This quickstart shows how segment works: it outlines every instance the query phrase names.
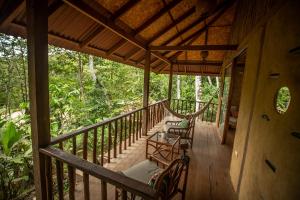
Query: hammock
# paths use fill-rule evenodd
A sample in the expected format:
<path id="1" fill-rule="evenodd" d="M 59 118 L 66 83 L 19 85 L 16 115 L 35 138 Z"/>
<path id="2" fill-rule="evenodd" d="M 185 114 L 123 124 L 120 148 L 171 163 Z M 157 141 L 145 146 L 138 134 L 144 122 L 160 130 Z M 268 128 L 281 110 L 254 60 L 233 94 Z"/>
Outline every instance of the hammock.
<path id="1" fill-rule="evenodd" d="M 213 95 L 213 96 L 202 109 L 194 113 L 188 114 L 186 115 L 180 114 L 174 111 L 170 108 L 170 102 L 168 101 L 163 102 L 163 104 L 164 108 L 168 111 L 173 115 L 177 117 L 182 119 L 185 118 L 187 119 L 196 118 L 200 115 L 205 112 L 205 111 L 209 106 L 215 95 L 218 91 Z"/>

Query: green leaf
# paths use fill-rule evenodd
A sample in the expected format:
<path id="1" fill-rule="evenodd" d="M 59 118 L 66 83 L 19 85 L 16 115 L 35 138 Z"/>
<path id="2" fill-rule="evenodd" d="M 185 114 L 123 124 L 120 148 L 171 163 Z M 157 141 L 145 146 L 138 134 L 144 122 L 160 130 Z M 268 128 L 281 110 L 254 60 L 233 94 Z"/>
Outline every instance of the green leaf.
<path id="1" fill-rule="evenodd" d="M 14 123 L 12 122 L 8 122 L 1 128 L 0 133 L 0 142 L 2 145 L 3 150 L 6 155 L 9 155 L 11 151 L 13 145 L 20 140 L 21 136 L 20 132 L 18 132 Z"/>

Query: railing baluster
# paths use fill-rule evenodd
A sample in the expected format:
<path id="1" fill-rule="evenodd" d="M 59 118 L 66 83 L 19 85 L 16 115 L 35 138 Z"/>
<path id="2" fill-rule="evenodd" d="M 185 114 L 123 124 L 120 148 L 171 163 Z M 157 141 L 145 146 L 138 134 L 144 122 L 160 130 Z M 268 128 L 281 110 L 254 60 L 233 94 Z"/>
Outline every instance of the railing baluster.
<path id="1" fill-rule="evenodd" d="M 139 112 L 136 112 L 136 119 L 135 123 L 136 129 L 136 134 L 135 132 L 136 136 L 136 140 L 140 139 L 139 138 L 139 128 L 138 130 L 139 126 Z"/>
<path id="2" fill-rule="evenodd" d="M 121 196 L 122 200 L 127 200 L 127 191 L 126 190 L 122 190 Z"/>
<path id="3" fill-rule="evenodd" d="M 105 181 L 101 181 L 101 200 L 107 200 L 107 183 Z"/>
<path id="4" fill-rule="evenodd" d="M 59 200 L 63 200 L 64 199 L 63 186 L 63 163 L 62 163 L 58 160 L 56 160 L 56 168 L 57 182 L 57 186 L 58 196 Z"/>
<path id="5" fill-rule="evenodd" d="M 90 198 L 89 183 L 89 174 L 85 173 L 83 173 L 83 177 L 84 189 L 84 200 L 89 200 Z"/>
<path id="6" fill-rule="evenodd" d="M 132 136 L 133 143 L 135 143 L 135 123 L 136 115 L 137 114 L 133 113 L 132 127 L 132 134 L 133 138 Z"/>
<path id="7" fill-rule="evenodd" d="M 120 118 L 120 129 L 119 134 L 120 132 L 119 137 L 119 141 L 120 139 L 119 146 L 119 152 L 121 155 L 122 151 L 122 144 L 123 136 L 122 138 L 123 130 L 123 118 Z"/>
<path id="8" fill-rule="evenodd" d="M 77 150 L 76 137 L 75 135 L 73 138 L 72 136 L 72 151 L 73 155 L 76 155 Z"/>
<path id="9" fill-rule="evenodd" d="M 139 123 L 139 136 L 141 139 L 142 135 L 142 124 L 143 112 L 142 111 L 138 111 L 140 112 L 139 116 L 140 114 Z"/>
<path id="10" fill-rule="evenodd" d="M 126 151 L 127 147 L 127 116 L 124 117 L 125 122 L 124 127 L 124 148 Z"/>
<path id="11" fill-rule="evenodd" d="M 118 120 L 115 120 L 115 124 L 114 139 L 114 158 L 118 157 L 117 156 L 117 138 L 118 124 Z"/>
<path id="12" fill-rule="evenodd" d="M 129 118 L 129 131 L 128 135 L 129 141 L 129 146 L 131 146 L 131 137 L 132 133 L 131 135 L 132 129 L 132 117 L 130 113 Z"/>
<path id="13" fill-rule="evenodd" d="M 53 190 L 52 186 L 53 182 L 52 175 L 52 161 L 51 157 L 47 156 L 46 157 L 45 161 L 46 173 L 46 180 L 47 186 L 46 184 L 47 190 L 47 198 L 50 200 L 54 199 L 53 198 Z"/>
<path id="14" fill-rule="evenodd" d="M 97 128 L 95 128 L 93 134 L 93 163 L 97 163 Z"/>
<path id="15" fill-rule="evenodd" d="M 68 166 L 68 171 L 69 187 L 69 200 L 74 200 L 75 198 L 75 171 L 73 167 L 69 165 Z"/>
<path id="16" fill-rule="evenodd" d="M 104 141 L 105 129 L 105 125 L 102 126 L 101 139 L 101 164 L 100 162 L 101 166 L 103 166 L 104 162 Z"/>
<path id="17" fill-rule="evenodd" d="M 108 125 L 108 163 L 110 163 L 111 153 L 112 138 L 111 133 L 111 122 L 109 122 Z"/>
<path id="18" fill-rule="evenodd" d="M 87 150 L 88 146 L 87 148 L 88 144 L 88 132 L 84 132 L 83 137 L 83 159 L 87 160 L 88 152 Z"/>
<path id="19" fill-rule="evenodd" d="M 211 105 L 211 115 L 210 122 L 214 121 L 213 120 L 213 111 L 214 105 L 213 104 L 209 104 Z"/>

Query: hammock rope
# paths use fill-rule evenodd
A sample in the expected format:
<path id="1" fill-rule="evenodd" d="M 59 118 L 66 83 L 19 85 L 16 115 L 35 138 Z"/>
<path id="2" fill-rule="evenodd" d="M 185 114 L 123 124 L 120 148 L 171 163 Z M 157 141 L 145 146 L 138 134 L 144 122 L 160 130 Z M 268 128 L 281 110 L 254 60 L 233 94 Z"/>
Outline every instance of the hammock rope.
<path id="1" fill-rule="evenodd" d="M 168 101 L 163 102 L 163 105 L 166 110 L 176 117 L 183 119 L 184 118 L 189 119 L 193 118 L 197 118 L 200 115 L 204 113 L 207 108 L 208 108 L 214 97 L 218 92 L 217 90 L 216 92 L 212 97 L 201 110 L 198 111 L 191 114 L 187 114 L 187 115 L 180 114 L 176 112 L 170 108 L 170 102 Z"/>

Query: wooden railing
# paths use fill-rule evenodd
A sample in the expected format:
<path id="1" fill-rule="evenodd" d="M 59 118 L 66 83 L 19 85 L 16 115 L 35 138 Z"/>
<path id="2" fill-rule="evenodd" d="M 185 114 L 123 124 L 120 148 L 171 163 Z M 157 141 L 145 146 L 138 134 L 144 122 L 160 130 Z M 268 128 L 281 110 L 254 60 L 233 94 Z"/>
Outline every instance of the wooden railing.
<path id="1" fill-rule="evenodd" d="M 207 102 L 197 101 L 186 100 L 180 99 L 172 99 L 171 104 L 171 109 L 180 114 L 190 114 L 202 109 L 203 108 L 207 105 Z M 216 116 L 218 104 L 216 103 L 210 102 L 207 108 L 204 112 L 200 117 L 201 121 L 211 122 L 215 122 L 216 120 Z"/>
<path id="2" fill-rule="evenodd" d="M 147 199 L 154 199 L 154 191 L 147 186 L 118 174 L 102 167 L 106 162 L 110 163 L 112 158 L 115 158 L 130 146 L 142 137 L 142 119 L 146 109 L 148 109 L 148 131 L 158 123 L 163 120 L 165 113 L 163 105 L 164 100 L 143 108 L 91 125 L 75 131 L 52 138 L 50 147 L 39 149 L 41 153 L 47 156 L 47 162 L 46 167 L 49 168 L 46 175 L 47 185 L 47 192 L 52 194 L 52 190 L 58 197 L 58 199 L 62 199 L 66 196 L 64 188 L 68 188 L 68 195 L 69 199 L 74 199 L 74 191 L 76 180 L 75 171 L 80 169 L 83 173 L 83 190 L 85 199 L 89 199 L 89 176 L 91 175 L 101 180 L 101 189 L 102 199 L 107 199 L 107 182 L 124 190 L 124 196 L 127 191 Z M 53 181 L 53 175 L 56 175 L 56 181 Z M 54 165 L 56 170 L 51 170 Z"/>

